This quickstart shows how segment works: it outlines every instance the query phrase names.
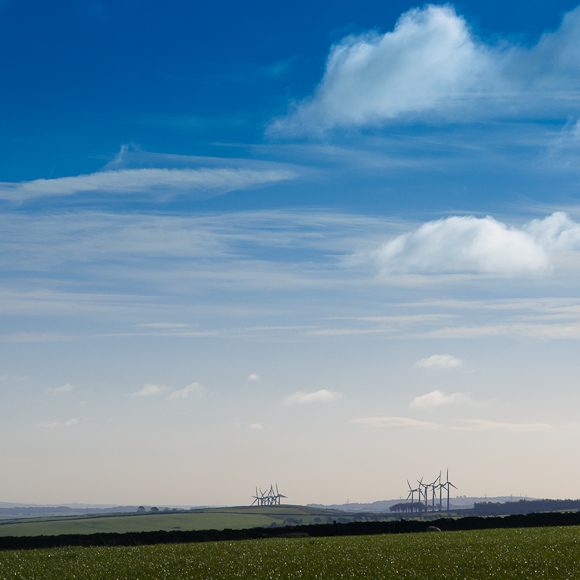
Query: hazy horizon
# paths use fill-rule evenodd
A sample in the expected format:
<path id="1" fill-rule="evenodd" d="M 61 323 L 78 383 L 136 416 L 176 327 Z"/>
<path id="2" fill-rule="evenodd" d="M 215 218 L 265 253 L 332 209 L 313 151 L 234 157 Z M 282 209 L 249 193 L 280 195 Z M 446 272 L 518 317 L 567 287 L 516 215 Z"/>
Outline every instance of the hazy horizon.
<path id="1" fill-rule="evenodd" d="M 245 505 L 256 488 L 276 484 L 293 504 L 371 502 L 381 497 L 406 497 L 408 480 L 449 475 L 459 494 L 480 497 L 510 493 L 542 498 L 576 498 L 579 469 L 574 459 L 578 436 L 580 307 L 580 6 L 567 1 L 530 3 L 471 0 L 449 4 L 394 2 L 295 2 L 290 9 L 269 4 L 216 3 L 92 0 L 0 1 L 0 59 L 3 73 L 1 150 L 0 459 L 4 468 L 0 500 L 6 502 L 172 505 Z"/>

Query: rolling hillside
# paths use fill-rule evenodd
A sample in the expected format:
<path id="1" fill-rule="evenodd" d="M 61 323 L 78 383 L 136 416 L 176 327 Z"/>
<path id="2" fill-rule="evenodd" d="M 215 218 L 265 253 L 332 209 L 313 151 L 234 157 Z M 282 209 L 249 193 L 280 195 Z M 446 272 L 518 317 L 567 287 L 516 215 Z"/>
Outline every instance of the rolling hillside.
<path id="1" fill-rule="evenodd" d="M 118 514 L 106 514 L 60 517 L 28 518 L 17 520 L 13 519 L 0 521 L 0 536 L 26 536 L 99 533 L 113 532 L 117 533 L 167 530 L 241 529 L 245 528 L 320 523 L 360 521 L 366 518 L 365 514 L 348 514 L 339 510 L 329 510 L 300 506 L 283 506 L 253 507 L 212 508 L 178 512 L 160 512 L 156 513 L 146 512 Z"/>

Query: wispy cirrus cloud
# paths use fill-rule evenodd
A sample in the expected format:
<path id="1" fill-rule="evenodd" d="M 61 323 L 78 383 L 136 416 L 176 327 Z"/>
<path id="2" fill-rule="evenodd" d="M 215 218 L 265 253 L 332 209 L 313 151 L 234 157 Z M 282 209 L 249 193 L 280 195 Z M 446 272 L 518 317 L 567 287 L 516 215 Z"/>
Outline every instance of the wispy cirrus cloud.
<path id="1" fill-rule="evenodd" d="M 14 375 L 7 373 L 6 374 L 0 375 L 0 382 L 8 381 L 19 382 L 27 380 L 29 377 L 26 375 Z"/>
<path id="2" fill-rule="evenodd" d="M 371 32 L 347 37 L 331 48 L 324 75 L 313 96 L 295 105 L 289 115 L 274 122 L 269 130 L 273 133 L 294 134 L 319 132 L 339 127 L 376 126 L 401 117 L 433 115 L 454 120 L 487 116 L 503 117 L 517 115 L 524 111 L 533 116 L 534 112 L 558 109 L 565 116 L 570 114 L 570 95 L 580 89 L 579 75 L 580 67 L 576 55 L 580 46 L 580 8 L 566 14 L 559 29 L 543 35 L 536 45 L 529 48 L 507 42 L 487 44 L 475 36 L 465 19 L 449 5 L 428 5 L 410 10 L 401 16 L 393 31 L 385 33 Z"/>
<path id="3" fill-rule="evenodd" d="M 545 320 L 541 319 L 526 323 L 515 321 L 510 324 L 475 324 L 467 326 L 450 327 L 427 332 L 421 335 L 424 338 L 479 338 L 500 336 L 515 337 L 523 337 L 537 339 L 576 340 L 580 339 L 580 324 L 578 314 L 570 314 L 570 320 L 564 323 L 559 323 L 552 321 L 548 315 Z"/>
<path id="4" fill-rule="evenodd" d="M 371 417 L 356 418 L 349 421 L 351 423 L 366 425 L 371 427 L 380 428 L 408 428 L 422 430 L 439 430 L 444 427 L 435 423 L 428 422 L 402 417 L 391 417 L 369 416 Z"/>
<path id="5" fill-rule="evenodd" d="M 56 394 L 69 393 L 74 391 L 75 390 L 75 386 L 69 383 L 65 384 L 48 390 L 52 393 Z"/>
<path id="6" fill-rule="evenodd" d="M 181 323 L 143 323 L 135 326 L 139 328 L 168 330 L 175 329 L 180 329 L 189 328 L 190 326 L 189 324 Z"/>
<path id="7" fill-rule="evenodd" d="M 0 182 L 0 199 L 11 201 L 21 201 L 38 198 L 61 196 L 70 196 L 86 193 L 125 195 L 139 194 L 156 197 L 162 200 L 183 194 L 194 199 L 205 199 L 224 194 L 231 191 L 257 187 L 295 178 L 296 174 L 290 170 L 276 169 L 259 171 L 250 169 L 214 168 L 187 169 L 148 168 L 111 170 L 82 175 L 49 179 L 38 179 L 33 181 L 18 183 Z"/>
<path id="8" fill-rule="evenodd" d="M 64 422 L 46 422 L 41 424 L 41 426 L 52 430 L 60 428 L 69 428 L 78 425 L 79 421 L 76 419 L 71 419 Z"/>
<path id="9" fill-rule="evenodd" d="M 466 425 L 466 428 L 459 430 L 478 431 L 495 431 L 520 432 L 545 431 L 553 429 L 552 425 L 544 423 L 513 423 L 476 419 L 471 419 L 467 420 L 463 420 Z"/>
<path id="10" fill-rule="evenodd" d="M 330 391 L 325 389 L 309 393 L 298 391 L 286 397 L 284 400 L 285 405 L 303 404 L 318 403 L 330 403 L 338 401 L 342 397 L 342 393 Z"/>
<path id="11" fill-rule="evenodd" d="M 500 431 L 518 433 L 522 432 L 545 431 L 553 429 L 552 425 L 545 423 L 512 423 L 478 419 L 466 419 L 458 421 L 458 424 L 442 424 L 422 421 L 404 417 L 390 417 L 372 416 L 368 417 L 351 419 L 350 423 L 365 425 L 376 428 L 405 428 L 415 430 L 431 430 L 470 431 Z"/>

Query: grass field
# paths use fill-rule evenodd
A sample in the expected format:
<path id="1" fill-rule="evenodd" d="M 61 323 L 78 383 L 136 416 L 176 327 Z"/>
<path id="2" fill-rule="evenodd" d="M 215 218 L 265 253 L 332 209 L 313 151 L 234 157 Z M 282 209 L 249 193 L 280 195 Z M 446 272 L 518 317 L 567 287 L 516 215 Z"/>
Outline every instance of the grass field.
<path id="1" fill-rule="evenodd" d="M 206 509 L 183 513 L 163 512 L 153 514 L 149 513 L 125 515 L 120 514 L 35 518 L 0 521 L 0 536 L 24 536 L 78 534 L 87 534 L 103 532 L 125 532 L 220 529 L 238 529 L 269 526 L 273 523 L 281 526 L 285 522 L 309 524 L 330 522 L 334 519 L 349 520 L 357 517 L 346 513 L 299 506 L 270 506 L 268 507 L 247 507 Z"/>
<path id="2" fill-rule="evenodd" d="M 580 579 L 580 530 L 576 527 L 560 528 L 537 528 L 330 538 L 273 539 L 252 541 L 146 546 L 130 548 L 62 548 L 47 550 L 0 552 L 0 579 L 6 580 L 175 580 L 248 578 L 253 579 L 441 579 L 458 580 L 517 579 Z"/>

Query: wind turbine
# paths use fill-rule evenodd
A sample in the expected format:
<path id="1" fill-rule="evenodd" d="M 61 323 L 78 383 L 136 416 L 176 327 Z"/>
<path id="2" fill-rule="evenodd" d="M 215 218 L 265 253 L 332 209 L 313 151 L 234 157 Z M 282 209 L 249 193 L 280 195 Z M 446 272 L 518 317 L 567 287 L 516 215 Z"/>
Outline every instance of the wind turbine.
<path id="1" fill-rule="evenodd" d="M 441 473 L 439 475 L 429 486 L 432 490 L 432 510 L 434 513 L 435 509 L 435 506 L 436 488 L 440 485 Z"/>
<path id="2" fill-rule="evenodd" d="M 414 495 L 416 491 L 418 495 L 418 503 L 422 505 L 422 494 L 421 489 L 420 487 L 413 489 L 410 485 L 408 479 L 407 482 L 409 489 L 409 493 L 407 497 L 407 501 L 411 496 L 411 512 L 415 512 L 415 508 Z"/>
<path id="3" fill-rule="evenodd" d="M 276 493 L 277 505 L 280 505 L 281 503 L 281 498 L 286 498 L 288 497 L 284 495 L 279 493 L 278 486 L 276 482 Z"/>
<path id="4" fill-rule="evenodd" d="M 411 487 L 409 482 L 407 478 L 407 482 L 409 489 L 409 493 L 407 497 L 407 501 L 411 496 L 411 502 L 413 505 L 414 501 L 414 494 L 416 490 L 411 488 Z"/>
<path id="5" fill-rule="evenodd" d="M 450 487 L 457 489 L 455 485 L 450 482 L 448 478 L 448 470 L 447 468 L 446 483 L 442 486 L 446 488 L 447 492 L 447 512 L 449 512 L 450 504 L 450 499 L 449 501 L 450 495 Z"/>
<path id="6" fill-rule="evenodd" d="M 423 478 L 422 476 L 421 480 L 417 480 L 419 484 L 419 495 L 420 501 L 422 496 L 425 498 L 425 511 L 427 511 L 428 507 L 428 494 L 427 489 L 428 489 L 430 485 L 428 484 L 422 484 Z M 421 490 L 422 486 L 424 489 L 423 493 Z"/>
<path id="7" fill-rule="evenodd" d="M 260 500 L 260 496 L 258 496 L 258 489 L 256 486 L 256 492 L 254 496 L 251 496 L 255 499 L 254 500 L 251 505 L 253 506 L 254 504 L 261 505 Z"/>

